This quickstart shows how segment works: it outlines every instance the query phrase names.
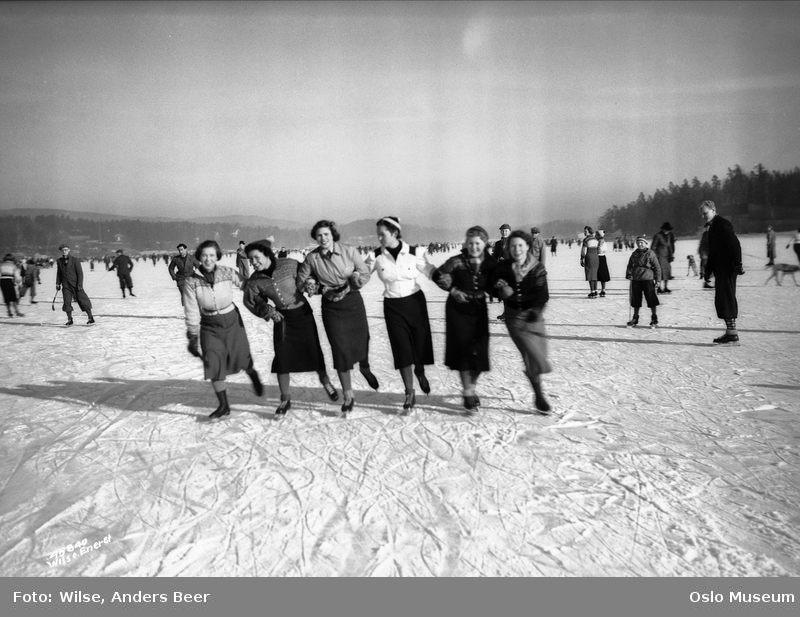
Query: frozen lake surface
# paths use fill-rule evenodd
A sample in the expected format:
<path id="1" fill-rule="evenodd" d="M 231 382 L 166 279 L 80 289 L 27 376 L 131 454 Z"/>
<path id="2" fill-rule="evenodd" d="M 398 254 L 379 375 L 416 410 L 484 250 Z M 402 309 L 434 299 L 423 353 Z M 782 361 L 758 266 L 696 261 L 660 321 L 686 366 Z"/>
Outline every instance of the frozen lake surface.
<path id="1" fill-rule="evenodd" d="M 551 299 L 545 314 L 554 371 L 543 377 L 545 392 L 559 413 L 547 418 L 533 412 L 532 394 L 518 353 L 501 322 L 491 324 L 491 370 L 477 385 L 484 408 L 472 418 L 463 414 L 458 376 L 443 366 L 445 293 L 426 280 L 437 365 L 427 369 L 432 388 L 409 417 L 400 416 L 404 388 L 393 365 L 382 314 L 382 285 L 376 276 L 363 291 L 371 332 L 371 364 L 382 386 L 377 393 L 355 372 L 356 406 L 349 419 L 342 421 L 312 374 L 293 375 L 293 407 L 284 421 L 273 420 L 280 393 L 271 373 L 272 327 L 241 309 L 266 396 L 256 399 L 244 374 L 230 378 L 231 419 L 213 425 L 202 421 L 217 404 L 200 362 L 188 354 L 180 299 L 164 263 L 138 262 L 132 274 L 137 297 L 122 300 L 115 274 L 83 266 L 98 325 L 86 328 L 86 316 L 76 311 L 76 326 L 68 329 L 59 304 L 51 312 L 55 270 L 43 270 L 37 306 L 21 305 L 26 317 L 0 320 L 4 357 L 0 380 L 0 575 L 13 576 L 800 576 L 800 292 L 789 276 L 780 288 L 767 278 L 764 238 L 743 237 L 745 276 L 739 278 L 740 347 L 715 347 L 710 342 L 725 329 L 713 309 L 713 293 L 686 272 L 686 255 L 695 252 L 697 240 L 679 240 L 671 296 L 660 296 L 659 329 L 624 327 L 630 315 L 624 271 L 630 252 L 609 253 L 609 297 L 589 300 L 576 246 L 547 259 Z M 338 390 L 316 297 L 314 305 L 330 372 Z M 780 240 L 778 262 L 798 263 Z M 60 548 L 85 540 L 86 547 L 54 557 Z M 490 305 L 491 317 L 502 312 L 497 303 Z"/>

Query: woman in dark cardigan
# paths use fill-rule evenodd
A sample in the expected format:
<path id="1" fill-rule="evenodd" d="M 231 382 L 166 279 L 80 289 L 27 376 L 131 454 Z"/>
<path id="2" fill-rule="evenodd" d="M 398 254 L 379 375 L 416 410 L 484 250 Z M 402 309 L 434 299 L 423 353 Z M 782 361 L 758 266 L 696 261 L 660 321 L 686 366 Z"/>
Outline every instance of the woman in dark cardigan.
<path id="1" fill-rule="evenodd" d="M 475 392 L 476 383 L 481 373 L 490 370 L 489 355 L 489 328 L 486 295 L 492 291 L 490 284 L 497 261 L 485 251 L 488 240 L 488 233 L 481 226 L 474 226 L 467 230 L 463 252 L 450 258 L 432 273 L 432 279 L 439 287 L 450 292 L 445 308 L 446 332 L 445 366 L 459 372 L 463 388 L 464 406 L 470 413 L 480 407 L 480 401 Z"/>
<path id="2" fill-rule="evenodd" d="M 253 273 L 245 283 L 243 302 L 250 312 L 259 317 L 274 323 L 273 334 L 273 345 L 275 354 L 270 372 L 277 374 L 281 398 L 281 402 L 275 412 L 277 416 L 285 415 L 291 406 L 290 373 L 316 371 L 321 384 L 332 401 L 338 400 L 338 395 L 327 374 L 317 328 L 312 309 L 308 301 L 296 288 L 296 278 L 300 263 L 293 259 L 274 257 L 269 240 L 261 240 L 247 245 L 243 250 L 253 269 Z"/>
<path id="3" fill-rule="evenodd" d="M 549 298 L 546 269 L 534 258 L 531 252 L 533 237 L 523 231 L 516 230 L 509 237 L 509 249 L 510 260 L 499 264 L 494 273 L 493 285 L 505 305 L 505 321 L 509 334 L 522 356 L 525 366 L 525 371 L 533 388 L 535 396 L 535 408 L 545 415 L 551 411 L 551 407 L 543 395 L 541 384 L 541 374 L 551 372 L 551 366 L 547 358 L 547 344 L 542 313 Z"/>

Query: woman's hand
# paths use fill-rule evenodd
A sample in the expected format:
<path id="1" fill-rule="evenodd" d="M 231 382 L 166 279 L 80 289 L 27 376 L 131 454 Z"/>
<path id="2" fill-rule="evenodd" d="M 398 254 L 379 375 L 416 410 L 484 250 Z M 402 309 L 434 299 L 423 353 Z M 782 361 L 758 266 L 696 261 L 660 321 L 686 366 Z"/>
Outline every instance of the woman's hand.
<path id="1" fill-rule="evenodd" d="M 463 292 L 454 287 L 450 291 L 450 295 L 456 302 L 465 304 L 469 302 L 468 296 Z"/>
<path id="2" fill-rule="evenodd" d="M 279 323 L 284 320 L 284 318 L 280 312 L 276 311 L 271 315 L 271 320 L 276 323 Z"/>
<path id="3" fill-rule="evenodd" d="M 512 287 L 503 279 L 498 279 L 494 286 L 498 291 L 498 296 L 502 299 L 506 299 L 512 296 L 514 291 Z"/>

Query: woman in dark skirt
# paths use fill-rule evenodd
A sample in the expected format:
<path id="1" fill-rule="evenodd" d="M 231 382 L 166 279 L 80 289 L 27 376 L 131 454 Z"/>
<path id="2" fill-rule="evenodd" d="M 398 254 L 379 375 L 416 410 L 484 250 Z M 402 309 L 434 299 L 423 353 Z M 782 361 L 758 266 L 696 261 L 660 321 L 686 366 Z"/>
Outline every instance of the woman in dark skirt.
<path id="1" fill-rule="evenodd" d="M 321 220 L 312 227 L 311 235 L 320 245 L 306 256 L 305 260 L 300 266 L 297 279 L 297 288 L 310 295 L 322 293 L 322 319 L 332 351 L 334 367 L 337 371 L 344 393 L 343 415 L 352 410 L 355 404 L 352 383 L 351 370 L 356 363 L 361 364 L 361 372 L 375 390 L 379 384 L 365 362 L 368 356 L 369 331 L 364 304 L 359 289 L 369 281 L 370 273 L 363 259 L 356 248 L 339 242 L 340 236 L 333 221 Z"/>
<path id="2" fill-rule="evenodd" d="M 593 299 L 598 297 L 597 287 L 599 262 L 598 247 L 598 241 L 589 225 L 584 228 L 584 238 L 582 242 L 580 258 L 580 263 L 585 272 L 585 279 L 589 282 L 590 290 L 588 297 Z"/>
<path id="3" fill-rule="evenodd" d="M 271 371 L 278 376 L 281 401 L 275 412 L 277 416 L 285 415 L 291 406 L 290 373 L 316 371 L 321 383 L 332 402 L 338 400 L 338 395 L 327 374 L 317 328 L 312 309 L 305 297 L 297 290 L 296 279 L 299 263 L 293 259 L 274 257 L 269 240 L 261 240 L 247 245 L 243 250 L 253 269 L 253 273 L 244 285 L 244 304 L 254 315 L 274 322 L 273 335 L 274 356 Z"/>
<path id="4" fill-rule="evenodd" d="M 601 298 L 606 296 L 606 283 L 610 281 L 610 274 L 607 263 L 606 252 L 606 245 L 603 230 L 596 230 L 595 235 L 598 242 L 597 250 L 598 256 L 597 281 L 601 284 L 601 290 L 599 294 Z"/>
<path id="5" fill-rule="evenodd" d="M 443 289 L 450 292 L 445 308 L 446 326 L 446 341 L 445 364 L 449 369 L 459 371 L 463 389 L 464 406 L 470 413 L 480 407 L 480 401 L 475 392 L 476 383 L 481 373 L 490 370 L 488 349 L 489 345 L 489 328 L 486 295 L 492 291 L 491 279 L 497 263 L 485 250 L 489 235 L 481 226 L 475 226 L 467 230 L 463 252 L 449 259 L 432 273 L 432 280 Z"/>
<path id="6" fill-rule="evenodd" d="M 541 374 L 552 371 L 547 356 L 547 344 L 542 313 L 549 298 L 546 270 L 531 253 L 534 238 L 523 231 L 513 231 L 509 238 L 509 250 L 510 260 L 499 264 L 494 274 L 493 285 L 505 304 L 505 321 L 509 334 L 522 356 L 525 366 L 525 372 L 534 390 L 536 409 L 543 414 L 548 414 L 552 409 L 542 393 Z"/>
<path id="7" fill-rule="evenodd" d="M 263 393 L 263 386 L 254 368 L 249 345 L 242 319 L 237 307 L 232 302 L 233 288 L 242 286 L 243 282 L 237 270 L 216 264 L 222 253 L 216 241 L 206 240 L 197 247 L 194 257 L 201 263 L 200 268 L 187 278 L 183 293 L 189 352 L 203 360 L 205 379 L 210 379 L 220 405 L 208 417 L 214 421 L 230 414 L 225 381 L 227 375 L 235 374 L 242 370 L 246 371 L 251 380 L 255 394 L 260 397 Z"/>
<path id="8" fill-rule="evenodd" d="M 404 412 L 410 411 L 415 406 L 415 395 L 413 379 L 415 373 L 423 392 L 430 393 L 430 387 L 423 368 L 434 363 L 432 338 L 425 296 L 417 281 L 421 272 L 429 278 L 435 267 L 427 260 L 427 251 L 421 247 L 412 247 L 401 241 L 401 227 L 399 218 L 386 216 L 376 222 L 377 234 L 381 247 L 368 255 L 366 262 L 371 271 L 375 271 L 385 286 L 384 297 L 384 315 L 395 367 L 400 372 L 405 390 Z"/>

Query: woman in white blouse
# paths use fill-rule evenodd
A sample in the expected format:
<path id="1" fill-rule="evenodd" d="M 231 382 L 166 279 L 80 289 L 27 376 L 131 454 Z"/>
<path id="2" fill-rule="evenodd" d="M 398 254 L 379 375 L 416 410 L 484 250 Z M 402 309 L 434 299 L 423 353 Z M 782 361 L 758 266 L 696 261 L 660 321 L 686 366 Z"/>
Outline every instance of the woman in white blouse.
<path id="1" fill-rule="evenodd" d="M 417 280 L 421 274 L 429 278 L 435 267 L 428 261 L 426 249 L 419 247 L 412 247 L 402 241 L 400 218 L 387 216 L 376 222 L 377 236 L 381 246 L 368 256 L 366 262 L 372 272 L 376 272 L 384 285 L 384 315 L 395 367 L 400 372 L 405 390 L 404 413 L 408 412 L 415 406 L 415 393 L 413 379 L 415 374 L 423 392 L 427 394 L 431 391 L 424 367 L 434 363 L 432 338 L 425 296 Z"/>

